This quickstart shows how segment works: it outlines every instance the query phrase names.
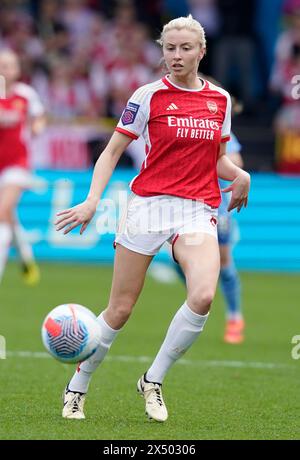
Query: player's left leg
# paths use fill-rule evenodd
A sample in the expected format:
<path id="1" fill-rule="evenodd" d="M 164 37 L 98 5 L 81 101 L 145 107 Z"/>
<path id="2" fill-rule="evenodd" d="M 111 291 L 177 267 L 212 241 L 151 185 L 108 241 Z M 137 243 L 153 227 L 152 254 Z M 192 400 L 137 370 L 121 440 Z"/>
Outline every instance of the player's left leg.
<path id="1" fill-rule="evenodd" d="M 14 211 L 19 199 L 22 192 L 22 188 L 17 185 L 11 184 L 1 186 L 0 191 L 0 282 L 3 275 L 7 260 L 8 254 L 12 239 L 12 227 L 14 219 Z"/>
<path id="2" fill-rule="evenodd" d="M 39 282 L 40 278 L 40 273 L 39 268 L 34 258 L 32 247 L 28 240 L 24 231 L 20 223 L 16 217 L 12 228 L 13 242 L 16 249 L 18 253 L 21 263 L 23 279 L 26 284 L 30 286 L 35 286 Z"/>
<path id="3" fill-rule="evenodd" d="M 187 299 L 177 312 L 172 320 L 163 343 L 151 366 L 145 374 L 139 381 L 142 386 L 148 383 L 161 385 L 166 374 L 169 369 L 174 363 L 178 359 L 187 351 L 201 333 L 208 317 L 210 306 L 214 297 L 219 274 L 220 261 L 219 250 L 217 239 L 213 236 L 208 234 L 200 234 L 198 242 L 194 241 L 194 237 L 190 235 L 181 235 L 174 246 L 174 254 L 176 259 L 182 268 L 185 275 L 187 287 Z M 163 421 L 168 417 L 166 412 L 166 416 Z"/>
<path id="4" fill-rule="evenodd" d="M 226 314 L 227 318 L 224 338 L 225 342 L 235 344 L 242 343 L 244 339 L 243 331 L 244 329 L 244 321 L 241 309 L 240 279 L 231 253 L 231 248 L 229 244 L 220 244 L 220 255 L 221 261 L 220 282 L 226 304 Z"/>

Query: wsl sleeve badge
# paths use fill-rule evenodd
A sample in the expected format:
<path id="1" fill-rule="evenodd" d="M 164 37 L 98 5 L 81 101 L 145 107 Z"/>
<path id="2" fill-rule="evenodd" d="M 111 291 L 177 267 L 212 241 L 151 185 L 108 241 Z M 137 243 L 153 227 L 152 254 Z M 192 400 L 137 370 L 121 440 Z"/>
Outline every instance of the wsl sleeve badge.
<path id="1" fill-rule="evenodd" d="M 130 102 L 129 101 L 126 107 L 123 112 L 121 119 L 123 125 L 125 126 L 131 124 L 135 123 L 134 122 L 139 109 L 140 105 Z"/>

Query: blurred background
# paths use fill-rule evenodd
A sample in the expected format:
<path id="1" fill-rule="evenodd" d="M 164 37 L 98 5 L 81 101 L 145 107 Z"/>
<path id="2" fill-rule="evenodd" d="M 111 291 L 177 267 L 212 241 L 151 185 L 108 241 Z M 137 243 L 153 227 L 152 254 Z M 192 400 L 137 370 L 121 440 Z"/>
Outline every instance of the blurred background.
<path id="1" fill-rule="evenodd" d="M 0 47 L 9 47 L 16 51 L 22 61 L 22 80 L 32 85 L 38 92 L 46 108 L 48 119 L 46 131 L 32 141 L 31 163 L 39 178 L 36 188 L 24 194 L 19 207 L 20 217 L 38 259 L 75 260 L 103 262 L 111 263 L 113 234 L 100 236 L 93 225 L 81 239 L 75 234 L 63 238 L 55 233 L 52 223 L 55 213 L 60 209 L 78 202 L 85 197 L 91 175 L 91 168 L 111 134 L 127 100 L 137 87 L 161 77 L 160 63 L 161 51 L 155 41 L 159 36 L 163 24 L 174 17 L 191 13 L 205 28 L 208 44 L 207 55 L 201 63 L 200 71 L 217 79 L 242 104 L 243 112 L 233 118 L 233 130 L 241 144 L 246 169 L 252 172 L 253 181 L 249 209 L 238 216 L 240 241 L 234 250 L 238 268 L 260 270 L 300 270 L 300 122 L 300 0 L 153 0 L 149 1 L 127 0 L 0 0 Z M 121 159 L 115 174 L 106 191 L 106 197 L 113 198 L 118 190 L 127 190 L 127 184 L 135 174 L 143 148 L 135 141 Z"/>

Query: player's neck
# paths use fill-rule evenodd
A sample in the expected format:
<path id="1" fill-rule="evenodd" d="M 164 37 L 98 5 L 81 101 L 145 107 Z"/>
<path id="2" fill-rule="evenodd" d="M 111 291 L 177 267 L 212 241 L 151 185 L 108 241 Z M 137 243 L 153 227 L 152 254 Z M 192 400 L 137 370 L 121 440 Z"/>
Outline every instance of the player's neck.
<path id="1" fill-rule="evenodd" d="M 175 76 L 171 73 L 168 77 L 171 82 L 180 87 L 188 89 L 201 89 L 203 85 L 203 83 L 199 78 L 197 74 L 196 75 L 192 75 L 184 76 L 180 78 L 180 76 Z"/>

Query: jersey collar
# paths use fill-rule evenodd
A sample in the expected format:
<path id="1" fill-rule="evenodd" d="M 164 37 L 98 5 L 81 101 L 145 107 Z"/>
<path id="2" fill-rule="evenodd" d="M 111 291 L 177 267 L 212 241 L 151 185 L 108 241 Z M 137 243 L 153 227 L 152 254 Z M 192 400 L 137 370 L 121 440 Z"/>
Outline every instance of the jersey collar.
<path id="1" fill-rule="evenodd" d="M 194 89 L 190 89 L 181 87 L 170 81 L 169 76 L 170 75 L 166 75 L 162 80 L 169 88 L 175 88 L 182 91 L 193 92 L 199 92 L 203 90 L 206 86 L 207 81 L 199 77 L 199 80 L 203 81 L 201 82 L 203 83 L 201 88 Z"/>

